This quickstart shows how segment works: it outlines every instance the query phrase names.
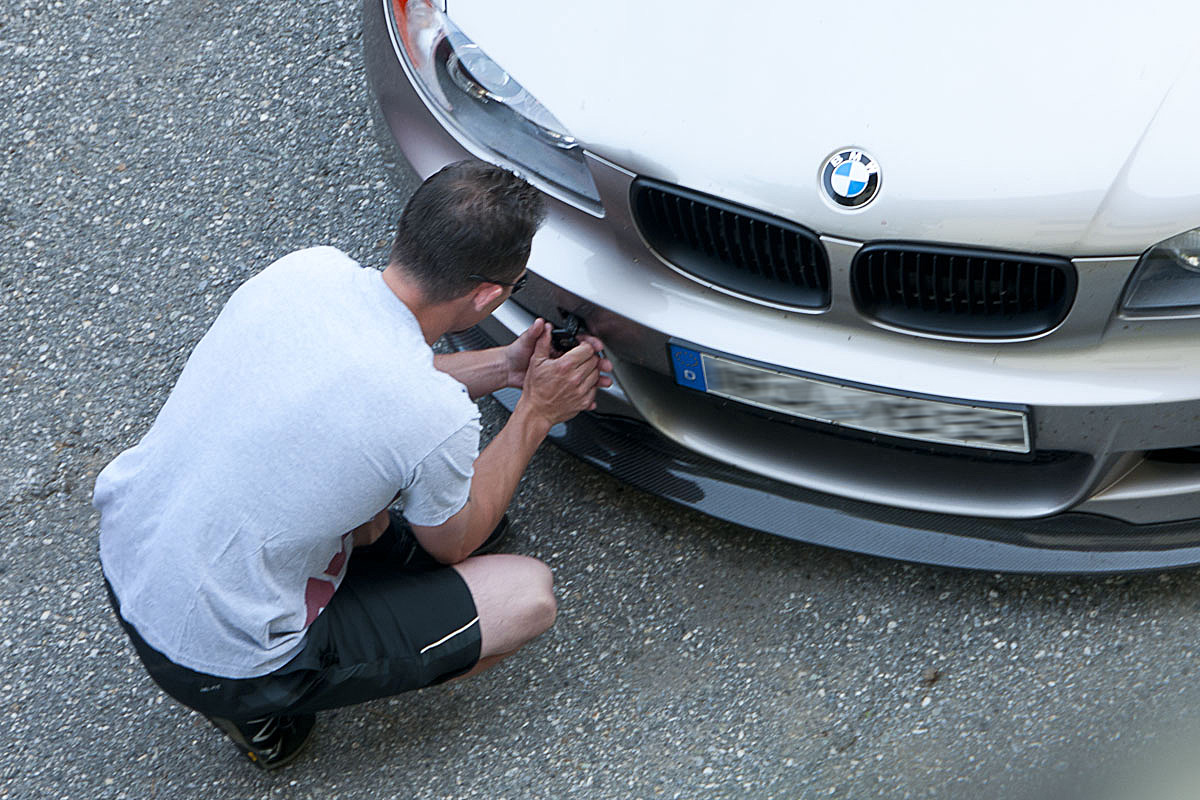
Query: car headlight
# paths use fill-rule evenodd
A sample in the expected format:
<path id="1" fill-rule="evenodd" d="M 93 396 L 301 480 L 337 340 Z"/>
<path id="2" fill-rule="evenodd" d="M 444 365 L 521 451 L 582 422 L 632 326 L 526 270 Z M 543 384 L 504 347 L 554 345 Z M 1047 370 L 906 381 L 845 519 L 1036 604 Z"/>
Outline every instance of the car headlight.
<path id="1" fill-rule="evenodd" d="M 543 191 L 597 216 L 603 216 L 603 208 L 593 179 L 584 161 L 582 146 L 546 108 L 455 26 L 432 0 L 391 0 L 392 24 L 407 72 L 428 105 L 474 155 L 509 166 Z"/>
<path id="2" fill-rule="evenodd" d="M 1200 313 L 1200 228 L 1174 236 L 1152 247 L 1140 259 L 1127 289 L 1123 306 L 1127 310 L 1141 312 Z"/>

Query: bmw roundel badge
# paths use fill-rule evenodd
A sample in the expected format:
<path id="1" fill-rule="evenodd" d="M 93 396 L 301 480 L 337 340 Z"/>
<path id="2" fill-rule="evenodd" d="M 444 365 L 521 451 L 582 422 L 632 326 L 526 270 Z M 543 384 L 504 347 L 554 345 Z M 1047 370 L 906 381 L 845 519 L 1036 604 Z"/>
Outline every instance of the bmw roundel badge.
<path id="1" fill-rule="evenodd" d="M 844 149 L 830 156 L 826 161 L 822 171 L 822 183 L 826 194 L 834 202 L 840 206 L 848 208 L 860 208 L 873 200 L 878 192 L 880 184 L 880 173 L 878 164 L 869 154 L 857 149 Z"/>

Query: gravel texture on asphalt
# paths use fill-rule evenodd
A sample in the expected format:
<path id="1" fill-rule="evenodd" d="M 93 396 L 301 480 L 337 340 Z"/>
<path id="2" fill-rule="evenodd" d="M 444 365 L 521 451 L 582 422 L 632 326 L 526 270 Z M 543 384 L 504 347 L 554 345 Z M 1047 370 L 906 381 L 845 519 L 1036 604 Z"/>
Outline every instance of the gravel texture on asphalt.
<path id="1" fill-rule="evenodd" d="M 1037 797 L 1078 788 L 1077 773 L 1097 781 L 1091 796 L 1153 796 L 1148 777 L 1195 790 L 1178 769 L 1195 765 L 1197 571 L 1094 579 L 1002 576 L 911 566 L 811 547 L 722 524 L 637 492 L 547 446 L 539 453 L 514 502 L 515 550 L 545 559 L 556 573 L 560 612 L 556 627 L 522 653 L 478 679 L 323 714 L 309 755 L 277 775 L 255 772 L 200 717 L 164 698 L 144 673 L 107 607 L 96 559 L 97 521 L 89 499 L 97 471 L 146 431 L 189 353 L 233 289 L 276 257 L 302 246 L 333 243 L 369 265 L 382 265 L 394 221 L 413 182 L 405 166 L 389 166 L 374 133 L 360 50 L 360 10 L 355 0 L 262 3 L 6 1 L 0 18 L 0 327 L 0 509 L 4 533 L 0 563 L 0 798 L 556 798 Z M 484 419 L 493 433 L 504 414 L 488 399 Z"/>

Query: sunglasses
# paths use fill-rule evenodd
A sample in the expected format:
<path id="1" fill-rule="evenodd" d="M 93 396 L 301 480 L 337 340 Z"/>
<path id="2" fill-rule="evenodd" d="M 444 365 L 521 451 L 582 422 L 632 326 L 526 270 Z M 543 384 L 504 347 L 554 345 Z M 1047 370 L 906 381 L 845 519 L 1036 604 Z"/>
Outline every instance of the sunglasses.
<path id="1" fill-rule="evenodd" d="M 526 285 L 528 277 L 528 273 L 524 273 L 514 282 L 507 282 L 497 280 L 476 274 L 472 274 L 468 276 L 470 279 L 512 288 L 511 294 L 514 294 Z"/>

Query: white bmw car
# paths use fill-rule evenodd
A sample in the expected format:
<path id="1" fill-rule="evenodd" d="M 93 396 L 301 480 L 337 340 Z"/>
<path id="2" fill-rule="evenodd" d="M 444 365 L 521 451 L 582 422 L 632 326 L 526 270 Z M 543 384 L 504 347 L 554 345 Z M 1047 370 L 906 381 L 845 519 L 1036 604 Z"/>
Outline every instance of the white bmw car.
<path id="1" fill-rule="evenodd" d="M 364 0 L 364 46 L 370 84 L 391 138 L 421 177 L 469 155 L 512 168 L 550 195 L 551 215 L 534 242 L 530 286 L 457 346 L 509 341 L 536 316 L 589 329 L 605 340 L 617 380 L 598 408 L 555 433 L 560 445 L 635 485 L 726 520 L 795 539 L 895 558 L 992 570 L 1090 572 L 1160 568 L 1200 563 L 1200 154 L 1200 60 L 1171 33 L 1200 24 L 1200 6 L 1192 3 L 1041 3 L 631 2 L 592 4 L 530 0 Z"/>

